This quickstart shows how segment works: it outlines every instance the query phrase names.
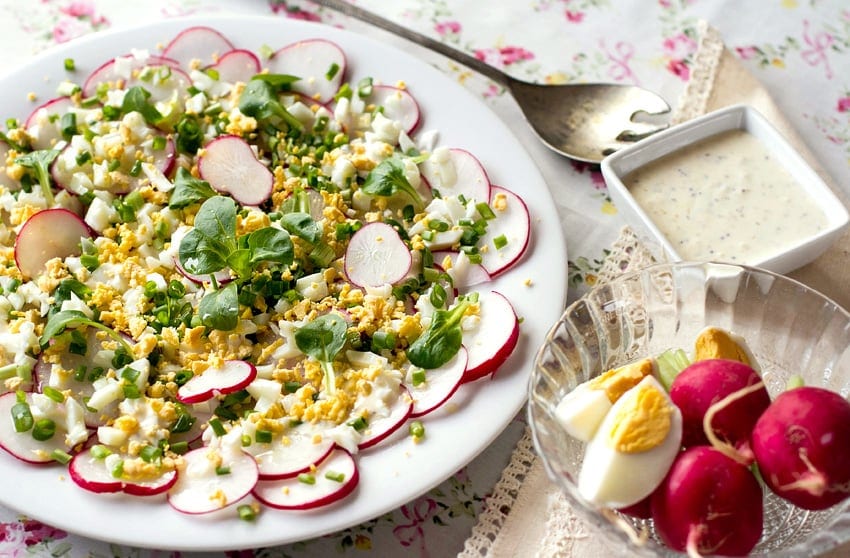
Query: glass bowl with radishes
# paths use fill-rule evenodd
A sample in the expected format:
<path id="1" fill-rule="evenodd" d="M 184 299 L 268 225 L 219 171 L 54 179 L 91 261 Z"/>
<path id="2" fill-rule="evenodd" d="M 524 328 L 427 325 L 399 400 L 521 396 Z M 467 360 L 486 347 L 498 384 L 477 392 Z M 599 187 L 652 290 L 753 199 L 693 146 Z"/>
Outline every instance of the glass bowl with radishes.
<path id="1" fill-rule="evenodd" d="M 578 515 L 594 527 L 612 551 L 635 556 L 816 556 L 850 542 L 850 468 L 846 467 L 850 434 L 850 313 L 819 293 L 791 279 L 764 270 L 728 264 L 683 262 L 656 265 L 624 275 L 592 290 L 568 308 L 538 352 L 530 384 L 529 414 L 535 445 L 552 480 L 560 487 Z"/>
<path id="2" fill-rule="evenodd" d="M 4 243 L 0 283 L 0 447 L 29 467 L 56 467 L 84 491 L 147 498 L 189 515 L 224 513 L 250 521 L 271 510 L 312 510 L 344 502 L 359 487 L 359 455 L 408 436 L 418 441 L 427 435 L 428 415 L 449 401 L 462 384 L 490 376 L 509 357 L 520 337 L 520 321 L 509 298 L 492 287 L 492 280 L 523 260 L 532 230 L 525 201 L 508 188 L 492 184 L 483 165 L 470 150 L 440 144 L 438 130 L 420 130 L 420 105 L 402 81 L 384 84 L 367 77 L 350 82 L 345 51 L 325 38 L 300 40 L 261 52 L 245 51 L 211 26 L 185 28 L 156 53 L 140 49 L 109 59 L 78 82 L 62 81 L 57 95 L 25 117 L 11 118 L 0 138 L 0 235 Z"/>

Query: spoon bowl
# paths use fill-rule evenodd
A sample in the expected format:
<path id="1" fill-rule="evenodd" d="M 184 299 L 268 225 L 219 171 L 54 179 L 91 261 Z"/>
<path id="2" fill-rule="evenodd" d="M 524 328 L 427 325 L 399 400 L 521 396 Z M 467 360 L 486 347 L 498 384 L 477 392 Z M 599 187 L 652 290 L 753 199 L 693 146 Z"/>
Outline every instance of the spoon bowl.
<path id="1" fill-rule="evenodd" d="M 668 124 L 661 116 L 670 113 L 670 106 L 661 96 L 635 85 L 612 83 L 537 84 L 516 79 L 476 58 L 370 12 L 341 0 L 314 0 L 316 4 L 329 8 L 377 27 L 437 52 L 487 77 L 504 87 L 514 98 L 535 133 L 547 147 L 570 159 L 597 164 L 608 155 L 625 146 L 666 128 Z"/>

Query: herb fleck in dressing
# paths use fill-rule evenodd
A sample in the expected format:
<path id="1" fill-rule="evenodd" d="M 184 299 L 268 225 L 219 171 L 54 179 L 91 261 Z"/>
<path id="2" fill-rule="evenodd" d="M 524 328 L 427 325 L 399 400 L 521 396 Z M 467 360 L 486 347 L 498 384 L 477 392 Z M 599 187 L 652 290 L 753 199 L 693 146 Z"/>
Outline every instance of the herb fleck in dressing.
<path id="1" fill-rule="evenodd" d="M 762 260 L 805 238 L 816 234 L 827 226 L 827 217 L 805 190 L 756 137 L 743 130 L 734 130 L 722 133 L 670 154 L 638 169 L 626 176 L 624 182 L 637 202 L 682 258 L 688 260 L 711 260 L 748 263 Z"/>

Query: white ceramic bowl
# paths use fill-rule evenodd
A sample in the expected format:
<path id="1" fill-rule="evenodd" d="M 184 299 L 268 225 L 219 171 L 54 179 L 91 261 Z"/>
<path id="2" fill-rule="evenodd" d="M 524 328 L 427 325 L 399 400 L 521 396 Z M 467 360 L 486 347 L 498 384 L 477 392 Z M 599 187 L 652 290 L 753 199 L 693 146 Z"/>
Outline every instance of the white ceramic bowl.
<path id="1" fill-rule="evenodd" d="M 806 385 L 825 387 L 847 397 L 850 393 L 850 313 L 817 292 L 794 280 L 764 270 L 728 264 L 679 262 L 660 264 L 624 275 L 597 287 L 569 306 L 551 330 L 536 357 L 529 388 L 529 417 L 534 443 L 550 478 L 558 485 L 578 516 L 585 520 L 611 551 L 605 555 L 650 558 L 672 558 L 684 556 L 660 544 L 651 520 L 641 520 L 607 512 L 588 503 L 579 493 L 576 484 L 586 445 L 571 437 L 555 416 L 559 402 L 578 385 L 607 370 L 644 357 L 655 356 L 670 348 L 691 349 L 698 333 L 709 324 L 741 334 L 760 365 L 763 379 L 772 398 L 785 389 L 791 376 L 800 375 Z M 766 490 L 764 502 L 764 532 L 751 556 L 763 558 L 797 558 L 818 556 L 850 542 L 850 500 L 816 513 L 797 508 Z M 644 544 L 634 544 L 623 527 L 623 519 L 637 531 L 647 530 L 649 537 Z M 848 547 L 842 546 L 843 551 L 829 556 L 847 556 Z"/>
<path id="2" fill-rule="evenodd" d="M 642 140 L 607 157 L 600 166 L 613 202 L 639 237 L 654 247 L 660 246 L 669 261 L 725 259 L 704 255 L 700 257 L 681 255 L 644 208 L 638 202 L 624 183 L 624 178 L 633 171 L 685 147 L 725 132 L 738 129 L 746 131 L 759 140 L 775 158 L 781 162 L 804 191 L 825 214 L 827 222 L 819 230 L 796 236 L 770 251 L 757 256 L 738 258 L 733 262 L 763 268 L 779 273 L 784 273 L 805 265 L 825 251 L 840 235 L 848 223 L 848 211 L 829 187 L 774 127 L 757 110 L 745 105 L 735 105 L 711 113 L 665 130 Z M 695 227 L 687 234 L 708 235 L 707 229 Z M 777 221 L 770 226 L 784 226 L 778 213 L 768 218 Z M 681 178 L 692 187 L 697 183 L 688 178 Z M 736 227 L 736 220 L 730 219 L 729 227 Z M 769 227 L 765 223 L 763 230 L 768 231 Z"/>

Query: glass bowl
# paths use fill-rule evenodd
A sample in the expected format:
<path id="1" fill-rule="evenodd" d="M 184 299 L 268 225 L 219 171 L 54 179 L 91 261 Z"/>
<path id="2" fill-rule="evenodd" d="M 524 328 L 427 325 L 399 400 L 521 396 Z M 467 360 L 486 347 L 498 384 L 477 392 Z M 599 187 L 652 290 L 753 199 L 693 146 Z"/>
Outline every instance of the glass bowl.
<path id="1" fill-rule="evenodd" d="M 550 478 L 559 486 L 577 514 L 598 532 L 616 555 L 643 556 L 682 556 L 660 543 L 650 520 L 641 520 L 593 507 L 578 495 L 576 483 L 585 445 L 569 436 L 554 416 L 556 407 L 565 394 L 594 375 L 642 357 L 653 356 L 673 347 L 691 351 L 697 334 L 707 325 L 721 327 L 743 336 L 761 367 L 764 381 L 772 397 L 782 391 L 791 375 L 801 375 L 807 385 L 823 386 L 847 397 L 850 390 L 850 314 L 828 298 L 798 282 L 765 270 L 730 264 L 680 262 L 657 265 L 622 276 L 596 288 L 569 306 L 549 333 L 537 356 L 530 381 L 528 411 L 534 443 Z M 787 503 L 765 490 L 764 534 L 751 555 L 764 557 L 817 556 L 850 540 L 850 499 L 822 512 L 806 512 Z M 627 530 L 620 526 L 623 518 L 638 532 L 645 529 L 649 536 L 644 544 L 633 543 Z"/>

